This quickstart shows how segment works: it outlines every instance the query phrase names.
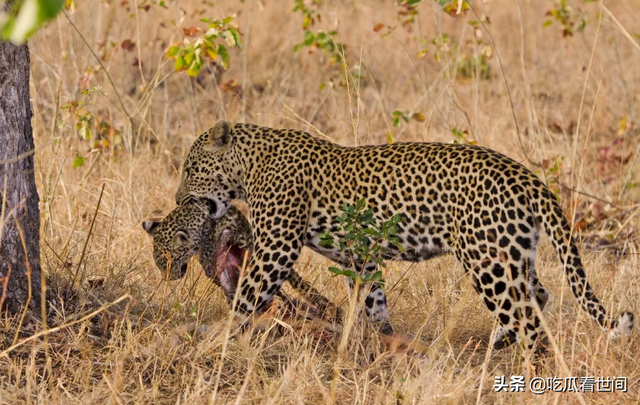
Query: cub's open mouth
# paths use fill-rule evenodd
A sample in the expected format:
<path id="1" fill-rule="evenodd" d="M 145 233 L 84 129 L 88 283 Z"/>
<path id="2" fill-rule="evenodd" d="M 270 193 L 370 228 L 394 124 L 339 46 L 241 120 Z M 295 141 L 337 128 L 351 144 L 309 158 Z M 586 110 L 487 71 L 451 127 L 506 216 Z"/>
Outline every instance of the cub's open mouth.
<path id="1" fill-rule="evenodd" d="M 245 261 L 245 254 L 247 254 L 247 263 L 251 253 L 231 243 L 221 243 L 219 248 L 216 252 L 216 266 L 214 278 L 216 282 L 224 291 L 228 298 L 235 295 L 236 288 L 242 274 L 242 268 Z"/>

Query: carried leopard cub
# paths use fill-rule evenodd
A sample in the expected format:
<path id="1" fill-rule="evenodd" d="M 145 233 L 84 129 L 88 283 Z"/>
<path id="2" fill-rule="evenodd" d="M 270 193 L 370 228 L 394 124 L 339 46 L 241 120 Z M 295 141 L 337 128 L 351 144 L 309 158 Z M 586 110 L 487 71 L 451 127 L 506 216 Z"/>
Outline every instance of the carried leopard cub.
<path id="1" fill-rule="evenodd" d="M 233 301 L 244 261 L 248 259 L 250 253 L 253 249 L 253 238 L 249 222 L 237 208 L 231 207 L 221 219 L 213 219 L 210 203 L 205 200 L 189 199 L 191 200 L 176 208 L 160 221 L 144 221 L 141 226 L 153 237 L 153 255 L 156 265 L 167 280 L 176 280 L 184 277 L 187 271 L 188 263 L 192 257 L 197 256 L 206 276 L 222 289 L 230 306 Z M 287 282 L 322 313 L 327 310 L 339 320 L 342 316 L 341 310 L 334 305 L 301 277 L 297 272 L 292 271 Z"/>
<path id="2" fill-rule="evenodd" d="M 624 312 L 616 318 L 609 315 L 589 284 L 577 245 L 571 236 L 571 227 L 553 193 L 530 170 L 507 156 L 479 146 L 438 143 L 397 143 L 379 146 L 344 147 L 301 131 L 266 128 L 248 124 L 221 121 L 194 141 L 183 166 L 182 179 L 176 197 L 177 204 L 193 197 L 211 200 L 213 217 L 220 218 L 228 211 L 232 198 L 248 202 L 255 240 L 254 251 L 241 285 L 236 314 L 241 320 L 264 309 L 289 276 L 303 245 L 346 267 L 354 263 L 357 269 L 375 270 L 375 263 L 367 263 L 334 247 L 320 245 L 322 234 L 329 232 L 338 237 L 345 237 L 337 220 L 344 202 L 353 203 L 365 197 L 378 224 L 397 214 L 403 218 L 397 227 L 398 245 L 384 243 L 385 259 L 417 262 L 448 253 L 453 254 L 471 277 L 476 290 L 500 326 L 495 341 L 496 349 L 517 341 L 530 350 L 543 333 L 536 306 L 543 309 L 549 294 L 539 281 L 535 269 L 536 248 L 542 231 L 547 234 L 556 252 L 572 291 L 581 307 L 612 337 L 629 334 L 633 325 L 633 313 Z M 365 301 L 366 314 L 379 324 L 383 332 L 392 333 L 384 290 L 374 283 Z"/>

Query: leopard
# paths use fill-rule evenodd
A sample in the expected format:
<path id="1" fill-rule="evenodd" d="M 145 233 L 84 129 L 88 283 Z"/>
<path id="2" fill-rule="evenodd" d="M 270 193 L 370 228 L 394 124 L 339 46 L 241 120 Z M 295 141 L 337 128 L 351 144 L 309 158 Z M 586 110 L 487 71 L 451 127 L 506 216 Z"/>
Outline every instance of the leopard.
<path id="1" fill-rule="evenodd" d="M 372 272 L 376 266 L 326 243 L 321 245 L 321 236 L 327 232 L 337 240 L 345 235 L 338 221 L 344 202 L 355 202 L 364 198 L 378 224 L 399 214 L 401 220 L 397 226 L 397 243 L 382 242 L 383 259 L 418 262 L 449 254 L 454 256 L 471 279 L 471 283 L 495 321 L 491 342 L 496 350 L 517 342 L 524 352 L 540 348 L 545 338 L 540 316 L 550 295 L 538 278 L 535 265 L 537 247 L 542 233 L 546 234 L 558 258 L 571 290 L 581 308 L 612 338 L 630 335 L 635 315 L 627 310 L 615 318 L 609 315 L 589 284 L 572 229 L 555 194 L 532 171 L 510 157 L 485 147 L 463 143 L 417 142 L 397 142 L 381 145 L 343 146 L 301 130 L 272 128 L 223 120 L 197 137 L 183 162 L 180 184 L 175 197 L 178 204 L 190 198 L 201 198 L 210 201 L 214 217 L 219 218 L 227 212 L 233 199 L 248 203 L 254 240 L 254 249 L 234 312 L 237 317 L 245 320 L 262 311 L 288 278 L 304 246 L 343 266 L 351 265 Z M 385 334 L 393 333 L 385 292 L 381 285 L 373 283 L 366 293 L 363 312 Z"/>
<path id="2" fill-rule="evenodd" d="M 254 240 L 249 222 L 238 208 L 231 206 L 221 218 L 213 219 L 211 205 L 207 200 L 192 199 L 173 210 L 160 221 L 151 220 L 142 222 L 142 228 L 153 238 L 153 258 L 164 279 L 171 281 L 182 279 L 186 275 L 190 259 L 196 256 L 204 271 L 205 275 L 221 288 L 228 304 L 232 306 L 235 296 L 243 265 L 253 249 Z M 338 322 L 342 320 L 342 309 L 336 306 L 295 271 L 291 271 L 287 282 L 311 304 L 316 312 Z M 279 290 L 279 297 L 289 303 L 296 302 Z"/>

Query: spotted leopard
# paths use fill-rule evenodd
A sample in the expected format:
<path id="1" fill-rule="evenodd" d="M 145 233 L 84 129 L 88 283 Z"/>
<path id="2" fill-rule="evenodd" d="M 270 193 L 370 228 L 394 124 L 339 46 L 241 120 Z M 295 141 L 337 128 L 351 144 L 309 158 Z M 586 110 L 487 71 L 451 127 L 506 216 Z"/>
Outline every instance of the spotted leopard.
<path id="1" fill-rule="evenodd" d="M 249 206 L 255 244 L 247 277 L 243 278 L 236 313 L 242 319 L 264 308 L 288 277 L 302 247 L 306 246 L 342 265 L 349 265 L 348 257 L 337 249 L 320 246 L 320 235 L 327 231 L 340 235 L 336 219 L 343 203 L 366 198 L 376 220 L 384 221 L 399 213 L 403 221 L 397 226 L 402 249 L 390 244 L 384 246 L 388 260 L 422 261 L 447 253 L 453 254 L 471 277 L 475 289 L 499 324 L 495 347 L 500 348 L 517 341 L 526 349 L 531 349 L 542 334 L 541 322 L 534 305 L 544 308 L 549 295 L 538 279 L 535 269 L 536 249 L 542 229 L 548 235 L 562 265 L 572 291 L 581 307 L 612 337 L 630 333 L 633 323 L 633 313 L 625 312 L 615 319 L 610 318 L 588 283 L 576 243 L 572 240 L 570 227 L 557 200 L 547 186 L 521 164 L 499 153 L 479 146 L 437 143 L 397 143 L 381 146 L 343 147 L 301 131 L 274 129 L 239 123 L 234 125 L 222 120 L 194 142 L 183 165 L 181 183 L 176 194 L 177 204 L 192 196 L 211 200 L 215 218 L 225 215 L 232 199 L 246 200 Z M 366 298 L 365 312 L 388 333 L 392 331 L 384 291 L 374 284 Z M 373 264 L 366 263 L 366 269 L 373 270 Z"/>
<path id="2" fill-rule="evenodd" d="M 245 255 L 253 250 L 253 238 L 249 223 L 242 213 L 232 205 L 223 216 L 216 220 L 211 217 L 211 204 L 204 200 L 192 199 L 173 210 L 162 221 L 144 221 L 141 226 L 153 237 L 153 255 L 156 265 L 167 280 L 176 280 L 185 276 L 190 259 L 196 255 L 208 278 L 221 287 L 229 304 L 233 302 Z M 336 307 L 296 272 L 292 270 L 287 281 L 302 295 L 322 313 L 330 314 L 339 320 L 342 316 L 340 308 Z"/>

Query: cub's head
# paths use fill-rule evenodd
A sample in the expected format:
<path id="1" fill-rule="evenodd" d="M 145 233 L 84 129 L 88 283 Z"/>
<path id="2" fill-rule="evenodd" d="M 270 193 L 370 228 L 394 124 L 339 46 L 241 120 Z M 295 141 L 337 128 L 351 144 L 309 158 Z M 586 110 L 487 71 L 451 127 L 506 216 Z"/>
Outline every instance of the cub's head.
<path id="1" fill-rule="evenodd" d="M 231 166 L 229 155 L 229 148 L 232 137 L 232 126 L 226 121 L 220 121 L 215 126 L 199 136 L 190 149 L 183 166 L 181 182 L 176 195 L 176 202 L 179 206 L 191 197 L 208 199 L 212 206 L 212 217 L 219 218 L 224 214 L 230 206 L 231 200 L 239 197 L 239 191 L 231 176 L 237 169 Z"/>
<path id="2" fill-rule="evenodd" d="M 223 289 L 228 299 L 233 298 L 246 253 L 252 250 L 253 240 L 250 226 L 247 220 L 235 207 L 231 207 L 223 217 L 217 220 L 211 217 L 213 207 L 208 201 L 193 199 L 171 211 L 162 221 L 144 221 L 141 226 L 153 237 L 153 256 L 157 266 L 165 277 L 170 280 L 180 279 L 186 274 L 189 261 L 192 257 L 197 256 L 207 276 Z"/>

